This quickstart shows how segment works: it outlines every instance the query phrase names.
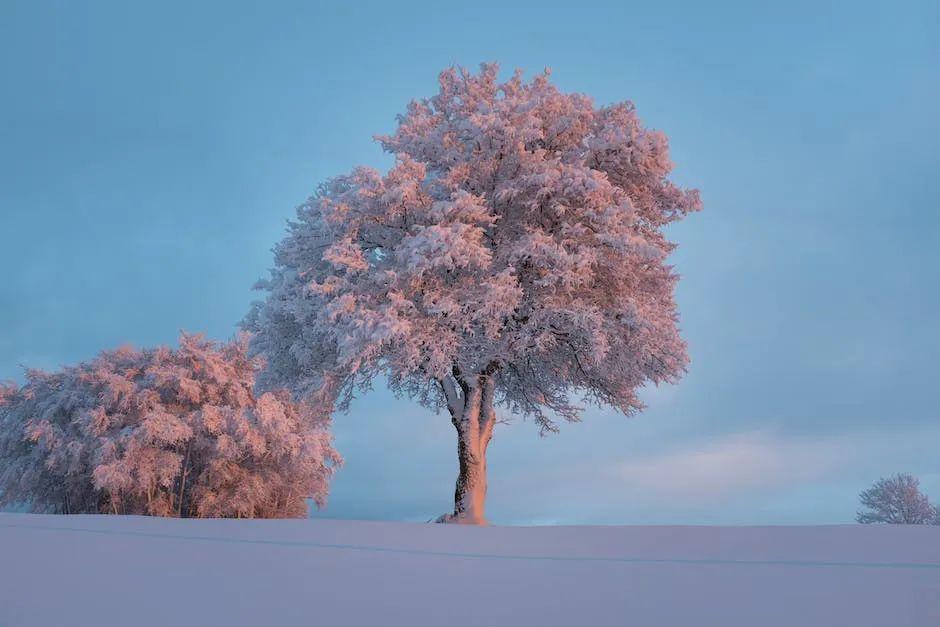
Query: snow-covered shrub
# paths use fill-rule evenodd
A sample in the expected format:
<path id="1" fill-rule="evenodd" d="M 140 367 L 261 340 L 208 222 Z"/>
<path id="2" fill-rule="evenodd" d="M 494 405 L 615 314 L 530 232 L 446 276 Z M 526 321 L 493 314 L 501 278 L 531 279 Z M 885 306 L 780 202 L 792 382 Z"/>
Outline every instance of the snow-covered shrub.
<path id="1" fill-rule="evenodd" d="M 886 479 L 882 478 L 871 487 L 860 494 L 861 504 L 868 509 L 857 513 L 857 521 L 864 524 L 877 523 L 900 524 L 931 524 L 937 520 L 937 509 L 931 505 L 927 496 L 920 492 L 918 479 L 908 474 L 899 474 Z"/>
<path id="2" fill-rule="evenodd" d="M 94 360 L 51 373 L 29 370 L 23 387 L 0 387 L 0 504 L 27 503 L 33 511 L 71 513 L 109 513 L 193 517 L 303 517 L 308 496 L 320 505 L 325 502 L 332 473 L 341 460 L 332 443 L 327 416 L 313 414 L 308 407 L 294 403 L 285 391 L 270 391 L 256 396 L 253 392 L 254 375 L 260 364 L 246 355 L 246 340 L 220 345 L 196 336 L 182 335 L 178 350 L 165 347 L 143 350 L 124 348 L 101 353 Z"/>

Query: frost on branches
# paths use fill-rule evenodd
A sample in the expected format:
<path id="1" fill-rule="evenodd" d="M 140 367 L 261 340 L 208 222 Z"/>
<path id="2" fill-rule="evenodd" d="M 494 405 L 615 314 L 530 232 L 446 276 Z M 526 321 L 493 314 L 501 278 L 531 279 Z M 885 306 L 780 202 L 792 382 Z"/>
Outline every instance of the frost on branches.
<path id="1" fill-rule="evenodd" d="M 92 361 L 51 373 L 28 371 L 25 386 L 0 388 L 0 504 L 26 503 L 35 511 L 69 513 L 109 513 L 193 517 L 294 517 L 306 515 L 305 498 L 312 497 L 318 505 L 325 501 L 333 468 L 341 462 L 328 431 L 328 416 L 316 416 L 291 400 L 286 392 L 268 392 L 256 397 L 252 391 L 258 361 L 248 358 L 245 341 L 220 346 L 196 336 L 183 336 L 178 349 L 162 348 L 141 351 L 125 348 L 102 353 Z"/>
<path id="2" fill-rule="evenodd" d="M 246 318 L 246 327 L 254 333 L 253 350 L 266 357 L 263 384 L 288 387 L 329 409 L 345 409 L 357 390 L 367 389 L 374 376 L 386 376 L 392 389 L 433 408 L 446 408 L 457 431 L 459 468 L 454 511 L 444 519 L 460 522 L 483 523 L 486 486 L 486 452 L 496 420 L 495 404 L 535 420 L 543 432 L 557 431 L 557 420 L 578 421 L 584 403 L 612 406 L 629 415 L 643 408 L 636 391 L 645 383 L 676 382 L 687 365 L 686 347 L 679 335 L 673 290 L 678 278 L 666 258 L 675 246 L 664 237 L 662 227 L 700 208 L 698 192 L 678 188 L 666 178 L 672 168 L 665 135 L 642 127 L 631 102 L 597 108 L 586 95 L 559 93 L 546 73 L 524 83 L 519 73 L 505 83 L 498 82 L 496 65 L 484 65 L 477 76 L 456 68 L 441 73 L 439 94 L 410 104 L 394 134 L 378 138 L 385 150 L 396 155 L 396 164 L 386 175 L 365 167 L 326 182 L 300 210 L 285 239 L 277 245 L 271 277 L 259 285 L 268 295 Z"/>
<path id="3" fill-rule="evenodd" d="M 883 523 L 890 524 L 940 524 L 940 510 L 931 505 L 927 496 L 920 491 L 920 484 L 918 479 L 908 474 L 899 474 L 888 478 L 882 478 L 871 487 L 860 494 L 860 502 L 866 509 L 858 512 L 856 520 L 863 524 Z"/>

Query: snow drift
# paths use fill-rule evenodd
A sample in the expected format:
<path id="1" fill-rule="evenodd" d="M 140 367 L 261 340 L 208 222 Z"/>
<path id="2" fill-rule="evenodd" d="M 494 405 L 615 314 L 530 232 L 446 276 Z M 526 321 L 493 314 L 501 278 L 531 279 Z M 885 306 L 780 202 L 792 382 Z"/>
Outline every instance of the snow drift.
<path id="1" fill-rule="evenodd" d="M 940 625 L 940 527 L 912 526 L 735 527 L 475 527 L 320 520 L 203 520 L 130 517 L 0 514 L 0 626 L 329 625 L 509 625 L 518 626 L 577 625 L 696 626 L 807 626 L 898 627 Z"/>

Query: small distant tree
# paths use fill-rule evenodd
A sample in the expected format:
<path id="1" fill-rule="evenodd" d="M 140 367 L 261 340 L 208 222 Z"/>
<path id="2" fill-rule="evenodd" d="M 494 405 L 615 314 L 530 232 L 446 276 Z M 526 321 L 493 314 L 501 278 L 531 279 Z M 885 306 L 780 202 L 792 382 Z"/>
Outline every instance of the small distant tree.
<path id="1" fill-rule="evenodd" d="M 877 523 L 896 524 L 929 524 L 937 522 L 938 510 L 931 505 L 927 496 L 920 492 L 918 479 L 909 474 L 898 474 L 888 478 L 882 478 L 871 487 L 860 494 L 861 504 L 867 509 L 857 513 L 857 522 L 865 524 Z"/>
<path id="2" fill-rule="evenodd" d="M 314 415 L 283 392 L 252 393 L 254 374 L 260 364 L 247 356 L 245 340 L 221 346 L 197 336 L 183 335 L 178 349 L 162 348 L 143 350 L 124 348 L 99 354 L 94 360 L 53 373 L 29 370 L 25 386 L 0 388 L 0 504 L 23 503 L 38 512 L 136 514 L 189 517 L 294 517 L 306 515 L 306 497 L 321 505 L 325 500 L 332 471 L 342 460 L 333 448 L 326 416 Z"/>
<path id="3" fill-rule="evenodd" d="M 557 431 L 557 420 L 580 421 L 583 404 L 606 405 L 631 415 L 643 408 L 637 392 L 645 384 L 678 381 L 688 362 L 673 294 L 678 277 L 667 258 L 676 246 L 665 238 L 664 227 L 701 208 L 698 192 L 680 188 L 668 179 L 672 166 L 665 134 L 643 127 L 631 102 L 598 107 L 584 94 L 565 94 L 552 85 L 547 72 L 526 83 L 519 73 L 500 83 L 496 65 L 484 65 L 478 75 L 454 68 L 440 74 L 438 95 L 411 103 L 394 133 L 378 140 L 397 162 L 385 175 L 364 167 L 327 182 L 299 212 L 285 239 L 277 245 L 271 278 L 260 285 L 268 293 L 245 320 L 253 334 L 253 349 L 268 358 L 264 381 L 343 409 L 377 377 L 387 378 L 391 390 L 432 408 L 446 410 L 456 430 L 459 469 L 452 511 L 443 522 L 484 523 L 486 456 L 497 418 L 496 405 L 532 418 L 542 432 Z"/>

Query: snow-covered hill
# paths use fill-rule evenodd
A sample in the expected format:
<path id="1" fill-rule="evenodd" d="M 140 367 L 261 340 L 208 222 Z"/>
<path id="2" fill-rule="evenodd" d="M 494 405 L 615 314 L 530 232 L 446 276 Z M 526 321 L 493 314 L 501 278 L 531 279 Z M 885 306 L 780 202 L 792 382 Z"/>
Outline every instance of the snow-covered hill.
<path id="1" fill-rule="evenodd" d="M 0 626 L 180 626 L 375 625 L 390 626 L 447 625 L 577 626 L 754 627 L 782 626 L 923 627 L 940 625 L 940 527 L 601 527 L 473 528 L 452 526 L 319 520 L 262 521 L 182 520 L 124 517 L 0 514 Z"/>

